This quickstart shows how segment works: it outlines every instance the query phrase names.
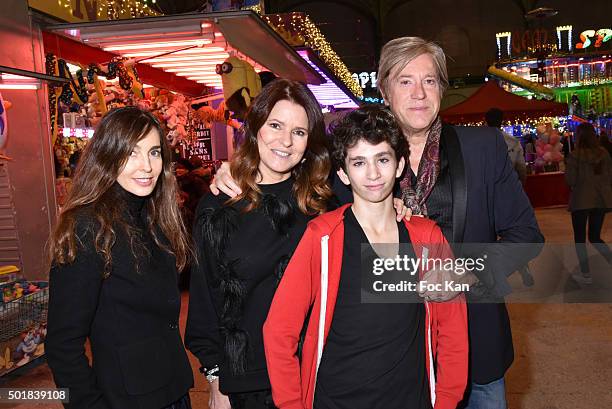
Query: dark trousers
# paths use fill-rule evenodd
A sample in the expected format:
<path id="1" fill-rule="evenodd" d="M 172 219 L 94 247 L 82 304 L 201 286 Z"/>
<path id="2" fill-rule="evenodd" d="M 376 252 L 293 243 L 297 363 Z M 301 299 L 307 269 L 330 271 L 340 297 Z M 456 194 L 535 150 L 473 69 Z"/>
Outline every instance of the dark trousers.
<path id="1" fill-rule="evenodd" d="M 587 231 L 588 224 L 588 240 L 596 249 L 609 263 L 612 262 L 612 254 L 609 247 L 601 238 L 601 232 L 605 216 L 605 209 L 587 209 L 572 212 L 572 223 L 577 256 L 579 261 L 581 272 L 586 275 L 590 274 L 586 245 Z"/>
<path id="2" fill-rule="evenodd" d="M 229 398 L 232 409 L 276 409 L 272 397 L 271 390 L 264 390 L 260 391 L 241 393 L 230 393 Z"/>

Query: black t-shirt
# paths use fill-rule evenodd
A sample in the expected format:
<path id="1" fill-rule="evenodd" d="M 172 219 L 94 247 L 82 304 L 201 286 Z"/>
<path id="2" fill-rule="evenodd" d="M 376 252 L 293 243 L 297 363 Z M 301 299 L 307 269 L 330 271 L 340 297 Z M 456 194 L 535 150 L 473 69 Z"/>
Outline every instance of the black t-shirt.
<path id="1" fill-rule="evenodd" d="M 423 303 L 361 303 L 362 284 L 361 255 L 362 243 L 368 243 L 367 238 L 350 208 L 345 211 L 344 226 L 344 241 L 341 276 L 333 319 L 318 372 L 314 409 L 360 409 L 391 408 L 430 409 L 429 394 L 425 365 L 425 312 Z M 398 223 L 400 243 L 411 243 L 404 224 Z M 366 257 L 376 257 L 371 247 Z"/>

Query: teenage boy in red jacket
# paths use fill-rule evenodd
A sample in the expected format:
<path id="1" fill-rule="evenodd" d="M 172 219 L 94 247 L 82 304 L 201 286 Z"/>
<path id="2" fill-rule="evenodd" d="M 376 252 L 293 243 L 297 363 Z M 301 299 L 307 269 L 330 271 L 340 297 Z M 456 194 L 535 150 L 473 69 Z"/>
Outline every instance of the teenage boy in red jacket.
<path id="1" fill-rule="evenodd" d="M 274 402 L 279 408 L 312 409 L 372 409 L 377 408 L 454 409 L 462 397 L 467 382 L 468 352 L 467 314 L 462 295 L 447 303 L 419 302 L 416 292 L 423 291 L 417 278 L 425 273 L 420 269 L 404 276 L 405 298 L 399 304 L 393 293 L 381 302 L 362 302 L 373 293 L 380 290 L 383 282 L 399 275 L 362 270 L 362 264 L 372 266 L 385 250 L 407 248 L 407 255 L 416 260 L 424 258 L 437 259 L 450 256 L 442 231 L 430 220 L 418 217 L 398 223 L 393 205 L 393 191 L 396 180 L 403 172 L 408 149 L 406 140 L 387 108 L 367 106 L 350 113 L 334 127 L 332 156 L 340 179 L 353 190 L 354 202 L 311 221 L 287 268 L 275 295 L 264 328 L 264 343 Z M 296 354 L 304 324 L 306 328 L 300 357 Z M 387 243 L 385 248 L 367 246 L 362 249 L 361 243 Z M 377 297 L 385 297 L 384 290 Z"/>

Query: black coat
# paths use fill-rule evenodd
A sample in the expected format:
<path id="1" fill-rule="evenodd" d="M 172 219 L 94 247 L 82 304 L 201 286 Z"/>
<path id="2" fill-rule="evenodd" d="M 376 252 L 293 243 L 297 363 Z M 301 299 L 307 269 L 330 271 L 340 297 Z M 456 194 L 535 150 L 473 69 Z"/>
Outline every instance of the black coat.
<path id="1" fill-rule="evenodd" d="M 180 302 L 174 258 L 145 239 L 151 254 L 149 259 L 141 257 L 138 271 L 125 234 L 117 227 L 117 240 L 112 249 L 113 267 L 109 278 L 103 279 L 103 260 L 94 250 L 93 238 L 96 224 L 91 217 L 82 214 L 77 220 L 76 232 L 80 242 L 77 258 L 71 265 L 55 266 L 50 270 L 50 296 L 46 345 L 46 356 L 57 386 L 69 388 L 70 402 L 64 407 L 74 409 L 137 409 L 160 409 L 176 401 L 186 394 L 193 384 L 192 372 L 178 329 Z M 85 354 L 84 344 L 88 337 L 90 341 L 93 360 L 91 367 Z"/>
<path id="2" fill-rule="evenodd" d="M 478 279 L 488 284 L 495 296 L 492 303 L 468 302 L 468 318 L 470 341 L 470 372 L 471 380 L 482 385 L 503 377 L 514 357 L 509 317 L 502 297 L 510 292 L 506 277 L 536 256 L 542 247 L 530 245 L 528 251 L 524 251 L 519 255 L 514 252 L 517 247 L 499 245 L 505 243 L 542 243 L 544 239 L 540 231 L 531 205 L 513 168 L 508 156 L 506 143 L 500 133 L 489 127 L 456 127 L 445 125 L 442 130 L 441 143 L 446 151 L 453 196 L 448 198 L 448 203 L 452 208 L 452 230 L 446 239 L 451 243 L 497 243 L 496 249 L 486 249 L 497 253 L 498 258 L 511 261 L 504 264 L 504 268 L 487 269 Z M 334 190 L 343 202 L 352 201 L 350 194 L 343 185 L 334 182 Z"/>

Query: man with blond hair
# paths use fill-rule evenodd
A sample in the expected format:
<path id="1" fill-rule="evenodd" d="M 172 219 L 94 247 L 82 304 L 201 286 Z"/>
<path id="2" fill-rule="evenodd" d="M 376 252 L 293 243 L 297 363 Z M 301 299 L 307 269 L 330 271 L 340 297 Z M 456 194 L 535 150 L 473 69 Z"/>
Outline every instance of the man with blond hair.
<path id="1" fill-rule="evenodd" d="M 458 252 L 460 243 L 543 243 L 543 237 L 540 232 L 533 211 L 508 157 L 506 143 L 500 134 L 489 128 L 455 127 L 443 123 L 439 116 L 440 103 L 448 82 L 444 51 L 436 44 L 417 37 L 402 37 L 390 41 L 383 47 L 379 64 L 378 83 L 379 90 L 401 126 L 410 148 L 408 169 L 400 184 L 402 198 L 413 214 L 420 214 L 433 220 L 439 225 L 448 241 L 454 244 Z M 534 251 L 514 255 L 509 262 L 507 254 L 496 254 L 506 262 L 489 265 L 482 271 L 465 274 L 460 278 L 472 288 L 467 294 L 470 343 L 470 380 L 462 407 L 472 409 L 506 409 L 504 375 L 514 359 L 509 319 L 503 296 L 510 290 L 506 277 L 539 253 L 540 246 L 531 246 Z M 445 301 L 457 294 L 452 292 L 424 292 L 425 299 Z M 451 279 L 442 272 L 433 271 L 422 280 L 442 282 Z M 487 254 L 504 253 L 505 248 L 499 244 L 496 248 L 487 247 Z"/>

